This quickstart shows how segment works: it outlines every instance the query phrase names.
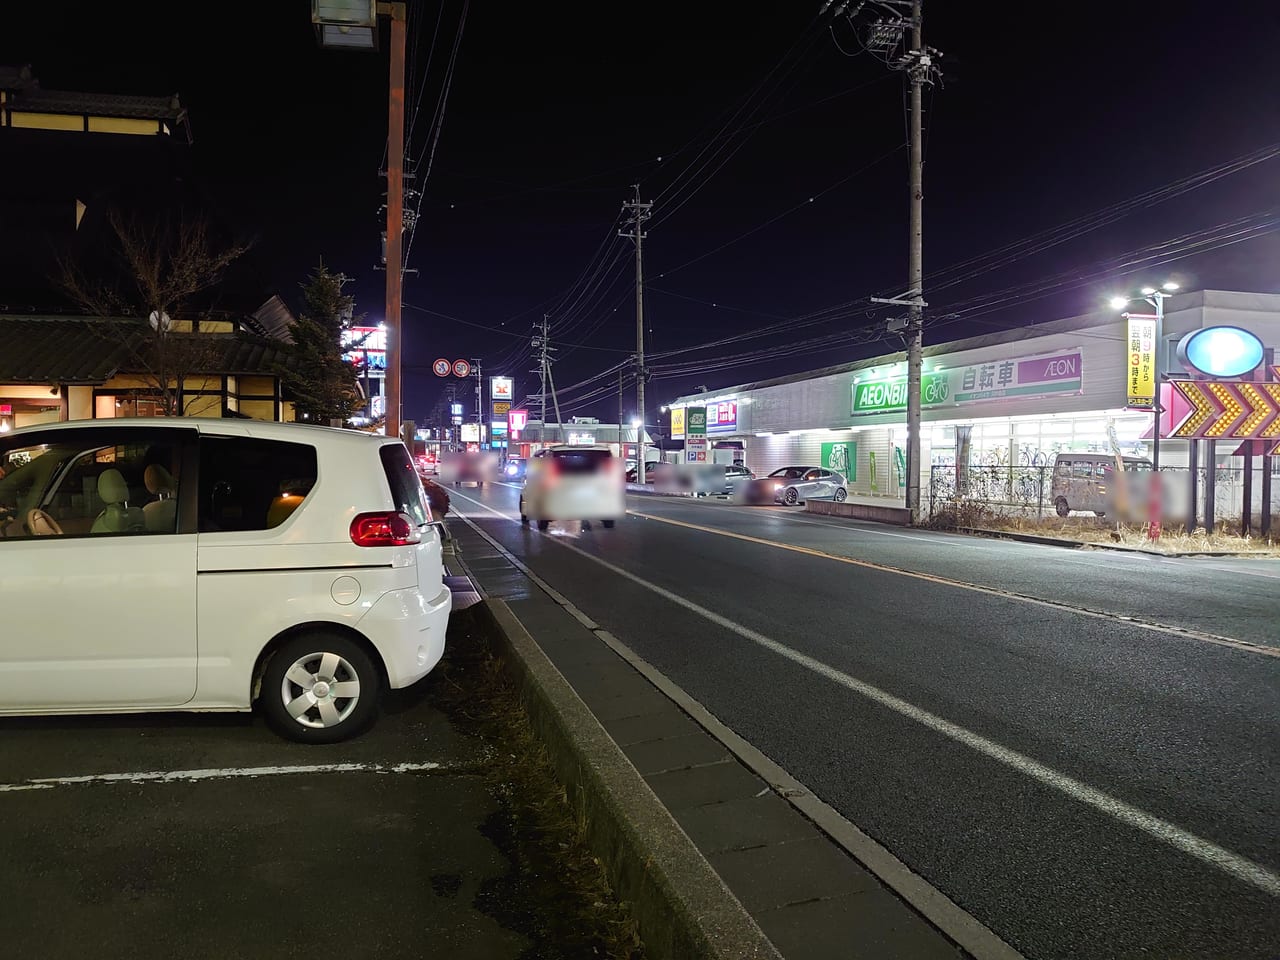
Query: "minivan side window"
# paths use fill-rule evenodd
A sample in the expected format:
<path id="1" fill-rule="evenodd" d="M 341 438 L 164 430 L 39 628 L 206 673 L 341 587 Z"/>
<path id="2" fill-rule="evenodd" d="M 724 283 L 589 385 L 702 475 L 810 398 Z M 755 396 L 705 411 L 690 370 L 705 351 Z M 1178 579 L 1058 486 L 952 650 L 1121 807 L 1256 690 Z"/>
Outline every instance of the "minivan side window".
<path id="1" fill-rule="evenodd" d="M 204 436 L 200 441 L 200 461 L 198 527 L 201 532 L 266 530 L 282 524 L 303 501 L 316 482 L 318 473 L 315 448 L 307 444 L 243 437 Z"/>
<path id="2" fill-rule="evenodd" d="M 1094 474 L 1094 463 L 1090 461 L 1085 460 L 1083 461 L 1075 461 L 1073 465 L 1073 475 L 1075 478 L 1088 479 L 1092 478 Z"/>
<path id="3" fill-rule="evenodd" d="M 1055 472 L 1058 477 L 1069 477 L 1071 473 L 1072 462 L 1068 460 L 1058 460 L 1055 465 Z"/>
<path id="4" fill-rule="evenodd" d="M 49 442 L 0 449 L 0 534 L 11 537 L 159 534 L 176 532 L 181 450 L 186 432 L 120 431 L 94 428 L 51 433 Z"/>

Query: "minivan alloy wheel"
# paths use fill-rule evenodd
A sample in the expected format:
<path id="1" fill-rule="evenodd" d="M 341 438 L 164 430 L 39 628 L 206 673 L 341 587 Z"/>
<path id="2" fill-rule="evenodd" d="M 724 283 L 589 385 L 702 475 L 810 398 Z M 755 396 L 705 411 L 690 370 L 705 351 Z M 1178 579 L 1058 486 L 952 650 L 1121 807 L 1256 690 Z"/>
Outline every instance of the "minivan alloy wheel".
<path id="1" fill-rule="evenodd" d="M 318 651 L 297 658 L 285 673 L 281 686 L 280 694 L 287 713 L 297 722 L 308 727 L 330 727 L 338 725 L 349 717 L 359 703 L 361 688 L 359 677 L 351 664 L 335 653 Z"/>
<path id="2" fill-rule="evenodd" d="M 260 703 L 266 718 L 277 732 L 287 738 L 309 743 L 331 743 L 355 735 L 371 724 L 376 715 L 381 675 L 369 654 L 358 642 L 337 632 L 315 630 L 292 638 L 273 653 L 263 676 Z"/>

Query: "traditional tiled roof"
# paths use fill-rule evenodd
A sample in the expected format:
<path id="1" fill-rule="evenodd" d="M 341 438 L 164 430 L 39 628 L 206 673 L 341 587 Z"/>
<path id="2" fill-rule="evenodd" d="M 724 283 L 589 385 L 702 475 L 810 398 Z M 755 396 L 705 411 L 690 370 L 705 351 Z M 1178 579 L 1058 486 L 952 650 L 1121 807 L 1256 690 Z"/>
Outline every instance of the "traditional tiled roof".
<path id="1" fill-rule="evenodd" d="M 292 333 L 290 326 L 296 318 L 285 302 L 277 295 L 273 295 L 265 302 L 246 320 L 246 324 L 255 332 L 270 338 L 287 343 L 293 343 Z"/>
<path id="2" fill-rule="evenodd" d="M 8 93 L 7 108 L 16 111 L 50 114 L 82 114 L 131 119 L 164 121 L 173 126 L 184 125 L 187 120 L 187 113 L 176 94 L 168 96 L 147 96 L 52 90 L 43 89 L 28 67 L 0 67 L 0 89 Z"/>
<path id="3" fill-rule="evenodd" d="M 0 352 L 0 383 L 101 383 L 117 373 L 122 359 L 130 354 L 127 345 L 106 331 L 101 324 L 92 325 L 81 318 L 29 317 L 0 316 L 0 342 L 5 346 Z"/>
<path id="4" fill-rule="evenodd" d="M 132 321 L 77 317 L 0 316 L 0 342 L 6 346 L 0 352 L 0 383 L 48 384 L 61 383 L 101 383 L 118 374 L 143 373 L 134 359 L 137 349 L 149 334 Z M 286 344 L 245 333 L 229 334 L 171 334 L 176 337 L 198 337 L 211 344 L 210 363 L 199 373 L 218 374 L 275 374 L 279 366 L 293 363 Z"/>

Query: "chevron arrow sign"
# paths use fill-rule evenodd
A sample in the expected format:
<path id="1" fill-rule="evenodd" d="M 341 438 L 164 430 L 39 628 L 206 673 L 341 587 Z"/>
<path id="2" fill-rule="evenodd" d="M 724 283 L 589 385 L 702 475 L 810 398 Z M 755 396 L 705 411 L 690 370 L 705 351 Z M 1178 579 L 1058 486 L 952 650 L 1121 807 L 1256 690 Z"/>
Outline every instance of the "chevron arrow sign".
<path id="1" fill-rule="evenodd" d="M 1280 382 L 1267 382 L 1208 380 L 1170 380 L 1171 384 L 1190 407 L 1170 430 L 1168 437 L 1182 439 L 1255 439 L 1280 441 Z M 1273 455 L 1280 452 L 1280 442 L 1277 442 Z"/>

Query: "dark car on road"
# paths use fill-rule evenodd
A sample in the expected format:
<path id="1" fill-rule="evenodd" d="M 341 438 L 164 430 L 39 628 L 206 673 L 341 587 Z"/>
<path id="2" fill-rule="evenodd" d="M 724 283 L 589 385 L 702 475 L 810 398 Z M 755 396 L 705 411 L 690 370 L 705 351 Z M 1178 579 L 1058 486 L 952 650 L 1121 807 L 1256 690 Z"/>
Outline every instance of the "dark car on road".
<path id="1" fill-rule="evenodd" d="M 509 457 L 502 466 L 500 474 L 503 479 L 509 481 L 523 481 L 526 475 L 527 469 L 527 459 L 520 457 Z"/>

